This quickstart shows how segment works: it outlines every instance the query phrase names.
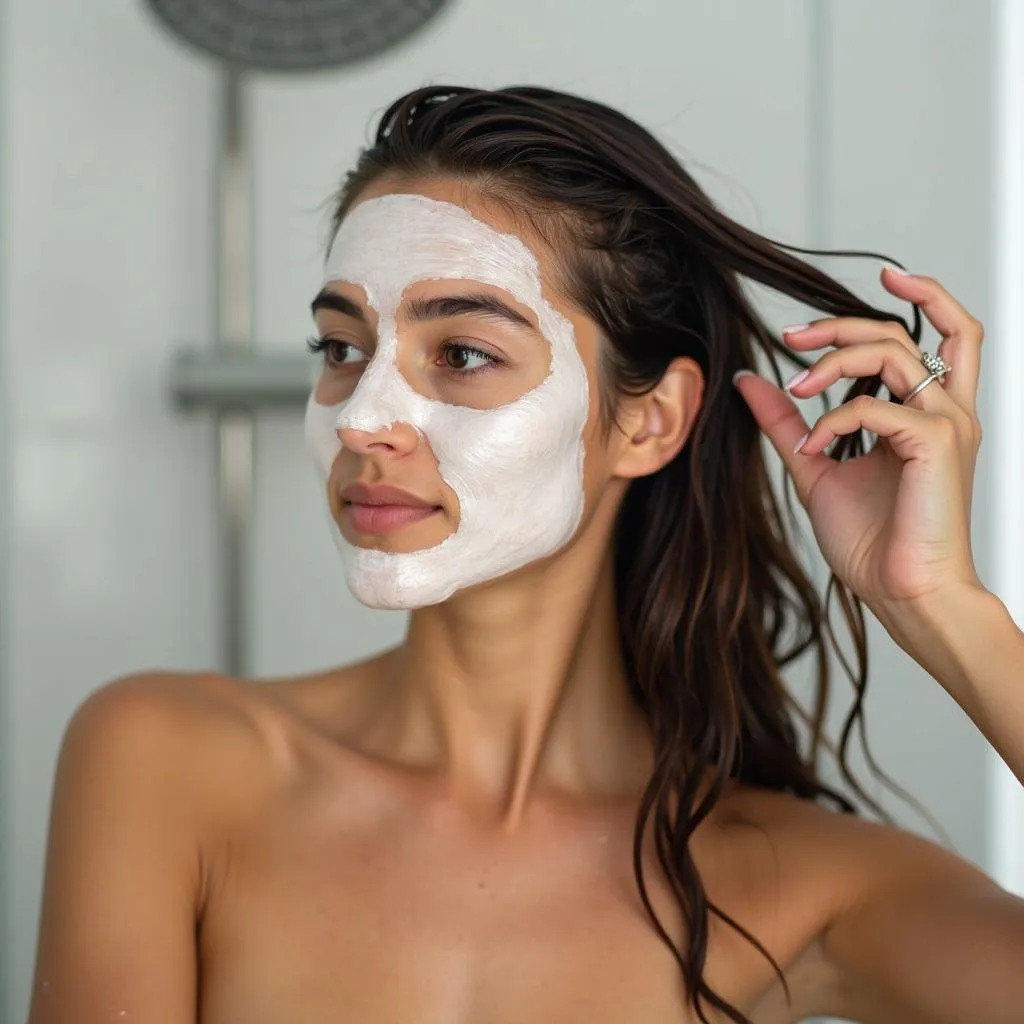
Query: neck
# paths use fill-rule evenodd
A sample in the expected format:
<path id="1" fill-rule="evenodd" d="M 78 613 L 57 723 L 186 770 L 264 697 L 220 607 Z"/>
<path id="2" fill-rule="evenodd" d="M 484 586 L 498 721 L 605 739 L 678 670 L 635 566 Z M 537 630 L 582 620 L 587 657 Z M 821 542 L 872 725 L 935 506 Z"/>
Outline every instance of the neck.
<path id="1" fill-rule="evenodd" d="M 651 774 L 652 746 L 646 722 L 629 695 L 618 637 L 611 556 L 589 551 L 586 539 L 580 539 L 551 559 L 440 604 L 413 612 L 406 641 L 381 664 L 390 685 L 374 731 L 397 758 L 429 766 L 443 777 L 447 795 L 510 832 L 519 827 L 532 800 L 540 795 L 592 801 L 636 798 Z"/>

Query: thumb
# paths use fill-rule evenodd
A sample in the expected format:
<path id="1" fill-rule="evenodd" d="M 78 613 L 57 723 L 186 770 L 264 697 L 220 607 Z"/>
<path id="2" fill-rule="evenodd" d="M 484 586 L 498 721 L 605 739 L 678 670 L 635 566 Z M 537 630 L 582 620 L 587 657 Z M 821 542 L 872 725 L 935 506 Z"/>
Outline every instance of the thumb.
<path id="1" fill-rule="evenodd" d="M 748 370 L 741 370 L 733 377 L 733 383 L 749 407 L 759 427 L 775 449 L 793 480 L 800 500 L 806 504 L 806 499 L 817 479 L 830 468 L 832 461 L 823 453 L 808 456 L 793 450 L 810 429 L 792 398 L 773 383 Z"/>

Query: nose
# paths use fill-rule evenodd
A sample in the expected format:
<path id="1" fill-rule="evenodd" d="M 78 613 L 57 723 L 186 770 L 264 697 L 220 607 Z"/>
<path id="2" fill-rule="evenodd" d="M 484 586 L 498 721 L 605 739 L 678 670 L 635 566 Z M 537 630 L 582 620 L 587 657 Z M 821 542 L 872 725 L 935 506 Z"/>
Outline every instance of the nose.
<path id="1" fill-rule="evenodd" d="M 410 424 L 396 422 L 390 426 L 371 431 L 366 431 L 348 427 L 338 428 L 337 433 L 338 439 L 344 447 L 358 454 L 364 455 L 379 454 L 399 457 L 410 454 L 417 446 L 417 432 Z"/>

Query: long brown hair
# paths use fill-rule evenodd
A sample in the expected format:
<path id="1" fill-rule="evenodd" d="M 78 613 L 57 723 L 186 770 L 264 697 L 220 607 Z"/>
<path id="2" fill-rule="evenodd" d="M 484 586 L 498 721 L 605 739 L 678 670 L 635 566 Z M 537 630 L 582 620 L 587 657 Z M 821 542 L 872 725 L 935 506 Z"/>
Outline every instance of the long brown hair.
<path id="1" fill-rule="evenodd" d="M 789 995 L 785 975 L 757 939 L 707 899 L 688 841 L 719 799 L 728 779 L 821 802 L 855 814 L 855 804 L 818 778 L 821 747 L 835 754 L 844 778 L 861 800 L 886 821 L 886 812 L 861 788 L 846 764 L 848 742 L 857 723 L 868 763 L 895 789 L 866 749 L 862 711 L 868 672 L 863 604 L 833 574 L 822 597 L 794 555 L 792 491 L 786 479 L 786 517 L 772 489 L 756 423 L 731 378 L 762 355 L 781 386 L 778 356 L 801 367 L 809 366 L 769 330 L 740 287 L 746 277 L 832 316 L 900 319 L 868 304 L 793 252 L 881 257 L 873 253 L 806 250 L 765 239 L 724 215 L 674 157 L 647 131 L 609 106 L 547 89 L 523 86 L 496 90 L 435 86 L 414 90 L 391 105 L 334 200 L 331 237 L 362 190 L 381 175 L 437 176 L 464 181 L 529 221 L 560 252 L 566 293 L 599 325 L 607 340 L 602 367 L 607 411 L 614 409 L 615 395 L 652 389 L 674 357 L 693 357 L 705 374 L 705 399 L 689 440 L 677 457 L 656 473 L 630 483 L 615 531 L 615 580 L 620 634 L 631 694 L 651 725 L 656 766 L 642 797 L 634 838 L 634 872 L 647 913 L 682 969 L 689 1000 L 704 1024 L 703 1000 L 740 1024 L 752 1023 L 704 982 L 709 913 L 714 913 L 745 936 L 768 958 Z M 642 839 L 652 813 L 657 856 L 685 916 L 688 946 L 678 949 L 654 913 L 642 874 Z M 830 644 L 856 693 L 836 749 L 823 732 L 829 702 Z M 782 669 L 809 652 L 816 660 L 816 697 L 809 711 L 791 696 L 782 679 Z M 828 613 L 836 597 L 855 647 L 855 666 L 841 652 Z M 863 434 L 840 438 L 830 457 L 851 458 L 865 451 Z M 854 382 L 844 399 L 879 392 L 878 376 Z M 919 342 L 922 321 L 916 305 L 908 332 Z M 809 750 L 801 753 L 798 721 L 809 731 Z M 713 782 L 698 802 L 710 766 Z"/>

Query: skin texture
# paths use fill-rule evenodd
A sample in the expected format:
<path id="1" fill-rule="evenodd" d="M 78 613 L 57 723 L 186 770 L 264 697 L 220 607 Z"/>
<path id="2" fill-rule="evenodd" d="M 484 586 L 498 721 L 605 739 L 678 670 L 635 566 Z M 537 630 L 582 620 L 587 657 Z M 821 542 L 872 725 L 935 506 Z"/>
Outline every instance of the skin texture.
<path id="1" fill-rule="evenodd" d="M 372 359 L 354 343 L 322 338 L 317 346 L 327 346 L 322 389 L 352 393 L 335 404 L 308 403 L 305 434 L 320 471 L 328 475 L 342 445 L 339 434 L 373 444 L 383 428 L 403 424 L 436 461 L 436 475 L 451 487 L 457 500 L 458 528 L 440 543 L 412 553 L 372 549 L 381 516 L 367 505 L 349 506 L 345 518 L 362 537 L 340 544 L 348 582 L 357 599 L 375 607 L 417 608 L 443 602 L 456 591 L 495 578 L 556 552 L 573 536 L 582 514 L 582 431 L 588 412 L 588 379 L 569 321 L 542 298 L 537 259 L 516 235 L 497 232 L 461 206 L 404 193 L 363 200 L 345 217 L 327 260 L 326 286 L 315 302 L 358 322 L 364 305 L 329 289 L 335 283 L 359 285 L 376 314 Z M 484 326 L 491 339 L 457 339 L 461 311 L 464 329 Z M 417 283 L 428 283 L 435 294 L 414 294 Z M 472 291 L 482 281 L 493 286 L 483 293 Z M 396 460 L 390 468 L 402 476 L 404 463 Z M 519 300 L 513 308 L 504 296 Z"/>
<path id="2" fill-rule="evenodd" d="M 314 676 L 251 683 L 212 675 L 144 675 L 113 682 L 88 697 L 66 731 L 57 771 L 30 1024 L 134 1020 L 167 1024 L 281 1024 L 285 1021 L 444 1024 L 695 1020 L 685 1005 L 678 966 L 649 923 L 632 878 L 632 837 L 637 801 L 651 769 L 651 736 L 629 699 L 616 638 L 609 546 L 614 515 L 630 479 L 657 470 L 684 445 L 700 405 L 703 382 L 696 364 L 677 359 L 653 393 L 621 404 L 616 429 L 600 421 L 598 330 L 557 291 L 554 255 L 532 236 L 549 301 L 572 320 L 593 393 L 585 435 L 585 516 L 573 541 L 556 555 L 413 614 L 405 643 L 373 660 Z M 798 1020 L 819 1012 L 870 1021 L 1009 1024 L 1024 998 L 1019 968 L 1024 932 L 1021 905 L 972 867 L 924 840 L 778 794 L 735 785 L 693 836 L 691 849 L 711 900 L 757 938 L 785 969 L 794 1001 L 789 1006 L 767 960 L 744 938 L 712 916 L 706 980 L 759 1024 Z M 398 423 L 373 435 L 348 436 L 328 482 L 332 512 L 343 519 L 336 493 L 351 481 L 392 483 L 444 506 L 448 496 L 428 446 Z M 525 236 L 523 226 L 455 183 L 388 181 L 365 195 L 412 191 L 465 206 L 497 228 Z M 678 910 L 647 839 L 645 872 L 652 901 L 670 935 L 684 943 Z M 441 540 L 458 522 L 449 514 L 373 540 L 405 551 Z M 331 310 L 317 315 L 321 336 L 372 347 L 373 331 Z M 492 324 L 459 322 L 451 335 L 500 345 Z M 523 383 L 543 376 L 541 347 L 521 354 Z"/>

